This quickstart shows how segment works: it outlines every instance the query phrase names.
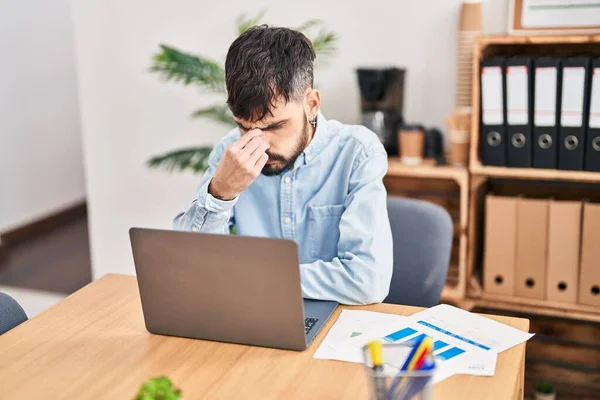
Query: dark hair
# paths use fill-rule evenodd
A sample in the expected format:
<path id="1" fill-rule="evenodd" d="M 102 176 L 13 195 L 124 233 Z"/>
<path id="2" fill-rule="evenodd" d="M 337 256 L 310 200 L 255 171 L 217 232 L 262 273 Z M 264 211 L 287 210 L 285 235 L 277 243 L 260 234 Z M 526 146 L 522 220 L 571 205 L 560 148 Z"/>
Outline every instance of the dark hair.
<path id="1" fill-rule="evenodd" d="M 226 83 L 228 94 L 227 103 L 234 115 L 241 119 L 258 121 L 264 118 L 273 108 L 277 100 L 281 98 L 286 102 L 293 101 L 301 99 L 307 87 L 312 87 L 313 81 L 313 62 L 315 58 L 315 52 L 309 39 L 301 33 L 292 29 L 260 25 L 249 29 L 235 40 L 230 47 L 225 61 Z"/>

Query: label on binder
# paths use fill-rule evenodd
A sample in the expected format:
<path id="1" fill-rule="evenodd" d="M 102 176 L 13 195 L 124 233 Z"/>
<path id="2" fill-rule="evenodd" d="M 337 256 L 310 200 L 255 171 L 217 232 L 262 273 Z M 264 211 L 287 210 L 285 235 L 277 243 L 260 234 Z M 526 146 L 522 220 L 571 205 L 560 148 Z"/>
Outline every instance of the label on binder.
<path id="1" fill-rule="evenodd" d="M 584 97 L 585 67 L 564 67 L 563 72 L 562 103 L 561 106 L 561 126 L 575 127 L 579 127 L 583 125 L 583 109 Z"/>
<path id="2" fill-rule="evenodd" d="M 507 69 L 507 121 L 509 125 L 524 125 L 528 124 L 528 71 L 526 66 L 509 66 Z"/>
<path id="3" fill-rule="evenodd" d="M 535 69 L 535 87 L 534 124 L 537 126 L 556 126 L 557 74 L 558 71 L 556 67 L 539 67 Z"/>
<path id="4" fill-rule="evenodd" d="M 594 128 L 600 128 L 600 68 L 594 68 L 593 73 L 592 80 L 591 93 L 590 110 L 589 123 L 589 127 Z"/>
<path id="5" fill-rule="evenodd" d="M 484 125 L 498 125 L 503 124 L 504 120 L 503 113 L 504 113 L 503 100 L 502 68 L 498 66 L 492 67 L 483 67 L 481 76 L 482 98 L 482 120 Z"/>

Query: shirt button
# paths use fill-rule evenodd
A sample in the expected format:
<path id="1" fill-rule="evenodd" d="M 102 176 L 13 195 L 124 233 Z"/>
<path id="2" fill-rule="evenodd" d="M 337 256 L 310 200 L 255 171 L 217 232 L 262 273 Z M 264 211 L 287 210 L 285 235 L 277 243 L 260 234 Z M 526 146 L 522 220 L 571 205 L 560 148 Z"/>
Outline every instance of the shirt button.
<path id="1" fill-rule="evenodd" d="M 291 219 L 290 217 L 286 217 L 284 220 L 284 221 L 286 224 L 290 224 L 291 223 Z"/>
<path id="2" fill-rule="evenodd" d="M 306 158 L 307 161 L 311 161 L 311 156 L 309 155 L 307 155 Z"/>
<path id="3" fill-rule="evenodd" d="M 193 232 L 198 232 L 199 229 L 197 228 L 199 227 L 193 226 L 192 229 Z"/>
<path id="4" fill-rule="evenodd" d="M 289 177 L 285 177 L 284 180 L 285 183 L 289 184 L 291 182 L 291 178 Z"/>

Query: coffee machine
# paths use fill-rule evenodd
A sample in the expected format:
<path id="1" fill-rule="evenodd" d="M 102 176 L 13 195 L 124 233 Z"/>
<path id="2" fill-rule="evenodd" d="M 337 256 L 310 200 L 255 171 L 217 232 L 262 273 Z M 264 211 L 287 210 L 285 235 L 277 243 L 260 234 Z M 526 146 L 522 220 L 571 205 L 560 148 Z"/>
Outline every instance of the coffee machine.
<path id="1" fill-rule="evenodd" d="M 404 123 L 403 110 L 405 70 L 397 68 L 357 68 L 358 80 L 361 96 L 361 123 L 376 133 L 390 156 L 398 156 L 398 145 L 397 128 Z"/>

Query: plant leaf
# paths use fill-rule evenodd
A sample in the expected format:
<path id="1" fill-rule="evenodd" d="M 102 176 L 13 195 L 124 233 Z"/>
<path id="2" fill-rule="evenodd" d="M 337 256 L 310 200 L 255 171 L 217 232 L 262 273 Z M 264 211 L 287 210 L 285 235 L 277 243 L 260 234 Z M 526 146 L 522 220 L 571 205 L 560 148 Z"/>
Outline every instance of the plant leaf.
<path id="1" fill-rule="evenodd" d="M 329 56 L 337 51 L 338 36 L 333 31 L 327 30 L 323 21 L 318 19 L 313 19 L 307 21 L 295 29 L 302 32 L 311 40 L 311 41 L 316 54 L 323 56 Z"/>
<path id="2" fill-rule="evenodd" d="M 193 118 L 203 117 L 207 117 L 220 122 L 233 126 L 235 126 L 235 122 L 231 113 L 227 105 L 215 105 L 199 109 L 192 113 Z"/>
<path id="3" fill-rule="evenodd" d="M 208 167 L 208 161 L 212 148 L 210 147 L 197 147 L 195 148 L 188 148 L 171 151 L 161 155 L 154 156 L 147 161 L 147 165 L 151 168 L 157 168 L 159 167 L 169 172 L 176 170 L 182 171 L 186 170 L 190 170 L 196 173 L 204 172 Z"/>
<path id="4" fill-rule="evenodd" d="M 296 30 L 304 33 L 308 31 L 317 26 L 321 26 L 323 25 L 323 21 L 318 19 L 312 19 L 305 22 L 296 28 L 294 29 Z"/>
<path id="5" fill-rule="evenodd" d="M 265 9 L 260 10 L 254 17 L 248 17 L 246 13 L 239 15 L 236 19 L 236 23 L 237 31 L 238 35 L 240 35 L 247 31 L 247 30 L 253 26 L 258 25 L 263 18 L 266 13 Z"/>
<path id="6" fill-rule="evenodd" d="M 337 47 L 338 37 L 336 33 L 332 31 L 328 31 L 323 29 L 313 38 L 311 38 L 312 44 L 314 49 L 316 53 L 323 56 L 327 56 L 331 55 L 337 51 Z"/>
<path id="7" fill-rule="evenodd" d="M 160 44 L 161 51 L 152 56 L 152 63 L 150 71 L 158 73 L 168 81 L 183 82 L 184 86 L 193 83 L 215 92 L 225 93 L 225 75 L 224 68 L 218 63 L 208 58 L 189 54 L 169 46 Z"/>

